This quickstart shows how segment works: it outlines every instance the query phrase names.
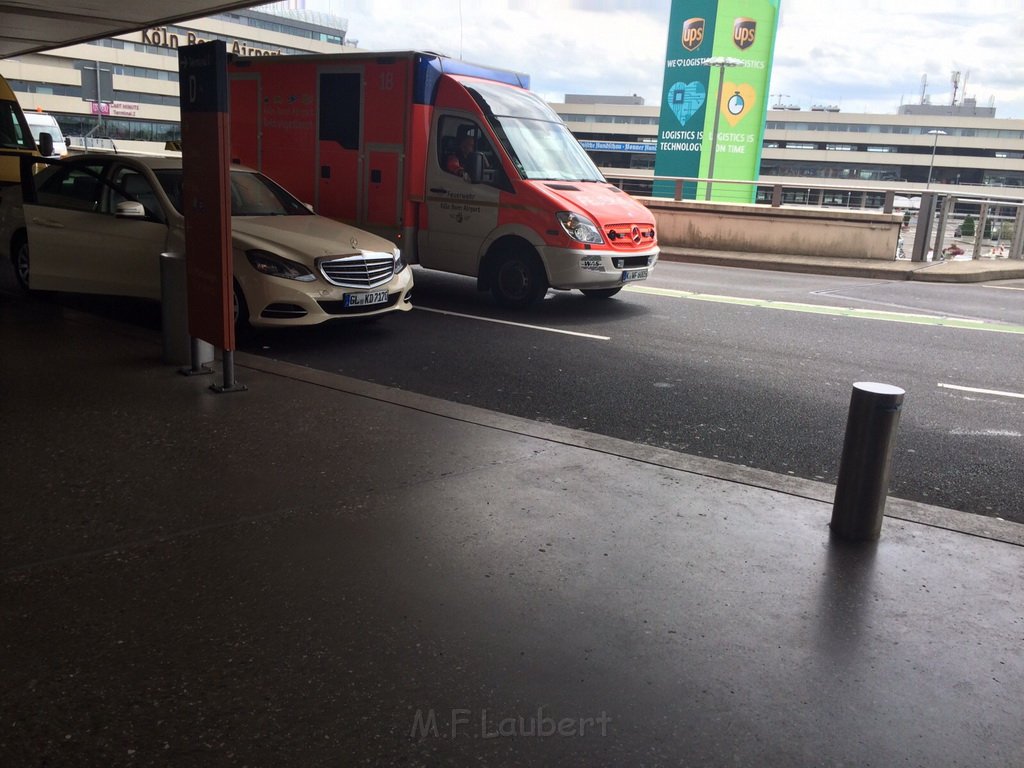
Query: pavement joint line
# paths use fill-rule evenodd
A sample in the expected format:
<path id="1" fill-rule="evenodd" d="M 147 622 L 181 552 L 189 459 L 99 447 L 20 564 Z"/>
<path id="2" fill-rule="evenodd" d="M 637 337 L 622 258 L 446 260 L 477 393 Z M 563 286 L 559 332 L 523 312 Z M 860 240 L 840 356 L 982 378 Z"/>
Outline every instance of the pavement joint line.
<path id="1" fill-rule="evenodd" d="M 543 326 L 534 325 L 477 315 L 473 315 L 418 305 L 414 305 L 414 309 L 432 313 L 506 325 L 535 330 L 597 340 L 609 341 L 611 337 Z"/>
<path id="2" fill-rule="evenodd" d="M 236 366 L 317 386 L 355 396 L 473 425 L 694 475 L 759 489 L 829 505 L 834 501 L 834 485 L 688 454 L 680 452 L 506 414 L 311 368 L 246 353 L 236 353 Z M 885 517 L 1024 548 L 1024 524 L 889 496 L 886 503 Z"/>
<path id="3" fill-rule="evenodd" d="M 308 504 L 290 505 L 250 515 L 231 517 L 178 530 L 108 545 L 0 568 L 0 577 L 7 576 L 94 558 L 104 558 L 160 546 L 179 539 L 229 528 L 256 524 L 292 515 L 315 514 L 323 510 L 336 508 L 335 502 L 317 502 Z M 435 483 L 455 477 L 472 475 L 489 468 L 495 464 L 510 464 L 524 461 L 528 457 L 515 457 L 502 461 L 449 473 L 444 473 L 418 479 L 399 482 L 393 487 L 410 488 Z M 368 493 L 376 490 L 372 485 L 362 489 L 357 489 L 355 493 Z"/>
<path id="4" fill-rule="evenodd" d="M 998 322 L 914 313 L 907 313 L 882 310 L 835 306 L 718 295 L 642 286 L 626 286 L 624 290 L 642 294 L 751 307 L 833 316 L 950 328 L 1016 334 L 1024 334 L 1024 326 Z"/>

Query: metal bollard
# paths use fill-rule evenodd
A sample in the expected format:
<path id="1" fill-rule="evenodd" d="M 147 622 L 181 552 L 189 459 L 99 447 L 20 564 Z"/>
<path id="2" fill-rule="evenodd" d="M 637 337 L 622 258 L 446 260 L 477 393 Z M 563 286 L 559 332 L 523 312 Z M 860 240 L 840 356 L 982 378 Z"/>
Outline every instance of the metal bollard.
<path id="1" fill-rule="evenodd" d="M 892 385 L 870 382 L 856 382 L 853 387 L 831 521 L 831 529 L 839 538 L 852 541 L 872 541 L 879 539 L 890 476 L 891 459 L 905 391 Z"/>
<path id="2" fill-rule="evenodd" d="M 207 363 L 213 362 L 215 354 L 214 348 L 210 343 L 189 337 L 186 264 L 184 255 L 163 252 L 160 257 L 161 297 L 161 312 L 164 362 L 181 366 L 191 366 L 181 371 L 190 374 L 209 374 L 213 371 L 205 367 Z"/>
<path id="3" fill-rule="evenodd" d="M 175 365 L 185 365 L 191 361 L 188 328 L 187 293 L 185 260 L 183 255 L 170 253 L 162 253 L 160 259 L 162 332 L 163 340 L 163 361 Z"/>

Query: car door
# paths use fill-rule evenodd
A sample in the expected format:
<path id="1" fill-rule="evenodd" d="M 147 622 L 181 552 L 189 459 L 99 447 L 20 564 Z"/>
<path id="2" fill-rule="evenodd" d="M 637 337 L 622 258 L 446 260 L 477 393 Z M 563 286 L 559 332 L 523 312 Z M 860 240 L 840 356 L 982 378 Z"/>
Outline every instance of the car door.
<path id="1" fill-rule="evenodd" d="M 167 239 L 166 215 L 143 168 L 119 163 L 96 161 L 69 164 L 40 184 L 36 202 L 24 205 L 30 253 L 30 282 L 34 289 L 160 298 L 159 258 Z M 129 217 L 118 215 L 117 204 L 126 200 L 142 202 L 146 211 L 144 216 Z"/>
<path id="2" fill-rule="evenodd" d="M 91 245 L 82 241 L 82 233 L 91 232 L 99 217 L 98 208 L 105 163 L 97 162 L 63 165 L 37 177 L 36 202 L 25 203 L 23 209 L 28 236 L 30 259 L 30 284 L 33 289 L 40 290 L 87 292 L 90 281 L 88 270 L 83 268 Z"/>
<path id="3" fill-rule="evenodd" d="M 428 163 L 428 192 L 427 196 L 428 226 L 420 238 L 419 261 L 426 267 L 468 275 L 476 275 L 482 243 L 498 224 L 501 172 L 492 148 L 480 126 L 467 118 L 448 115 L 440 117 L 435 134 L 434 160 Z M 460 134 L 472 134 L 475 140 L 474 151 L 484 153 L 487 169 L 483 183 L 473 184 L 458 172 L 459 165 L 450 159 L 457 149 Z"/>

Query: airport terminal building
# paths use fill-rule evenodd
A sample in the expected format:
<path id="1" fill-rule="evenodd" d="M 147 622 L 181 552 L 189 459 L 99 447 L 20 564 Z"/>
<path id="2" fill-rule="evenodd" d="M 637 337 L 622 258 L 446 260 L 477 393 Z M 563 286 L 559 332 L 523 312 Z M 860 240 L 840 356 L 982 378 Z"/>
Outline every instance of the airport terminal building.
<path id="1" fill-rule="evenodd" d="M 119 148 L 129 142 L 166 142 L 180 139 L 178 47 L 214 39 L 225 40 L 228 52 L 243 55 L 275 55 L 342 52 L 356 49 L 347 43 L 347 20 L 310 11 L 274 11 L 237 10 L 180 24 L 162 26 L 87 43 L 0 60 L 0 73 L 8 80 L 25 112 L 36 110 L 53 113 L 66 136 L 79 137 L 91 136 L 113 139 Z"/>
<path id="2" fill-rule="evenodd" d="M 112 38 L 0 60 L 0 73 L 9 81 L 26 112 L 36 110 L 53 114 L 67 137 L 106 137 L 123 149 L 141 148 L 133 143 L 180 140 L 178 47 L 211 39 L 224 39 L 230 52 L 245 55 L 277 55 L 355 51 L 345 19 L 309 11 L 284 11 L 279 5 L 258 10 L 238 10 L 180 24 L 156 27 Z M 956 106 L 908 105 L 895 114 L 855 114 L 824 106 L 801 110 L 791 106 L 769 109 L 760 170 L 762 184 L 831 183 L 845 187 L 896 187 L 912 191 L 926 187 L 964 194 L 1024 195 L 1024 120 L 998 119 L 993 108 L 980 108 L 968 98 Z M 622 172 L 653 177 L 660 110 L 637 97 L 567 95 L 564 102 L 552 105 L 608 177 Z"/>
<path id="3" fill-rule="evenodd" d="M 847 114 L 834 107 L 778 108 L 768 111 L 760 172 L 763 184 L 792 184 L 800 178 L 809 183 L 836 183 L 846 187 L 867 186 L 956 191 L 963 194 L 999 194 L 1018 197 L 1024 194 L 1024 120 L 996 119 L 994 108 L 979 108 L 970 99 L 956 106 L 904 105 L 897 114 Z M 660 107 L 644 105 L 640 98 L 568 95 L 564 103 L 551 104 L 603 170 L 612 176 L 620 170 L 653 175 Z"/>

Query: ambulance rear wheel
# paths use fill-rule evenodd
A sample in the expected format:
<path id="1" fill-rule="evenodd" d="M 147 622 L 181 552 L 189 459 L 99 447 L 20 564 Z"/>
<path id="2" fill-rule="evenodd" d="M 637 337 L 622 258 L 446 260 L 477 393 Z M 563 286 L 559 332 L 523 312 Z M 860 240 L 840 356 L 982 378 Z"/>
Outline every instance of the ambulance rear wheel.
<path id="1" fill-rule="evenodd" d="M 543 268 L 536 256 L 529 253 L 511 251 L 497 257 L 490 285 L 492 296 L 499 305 L 510 308 L 524 308 L 536 302 L 546 293 L 547 283 Z"/>

